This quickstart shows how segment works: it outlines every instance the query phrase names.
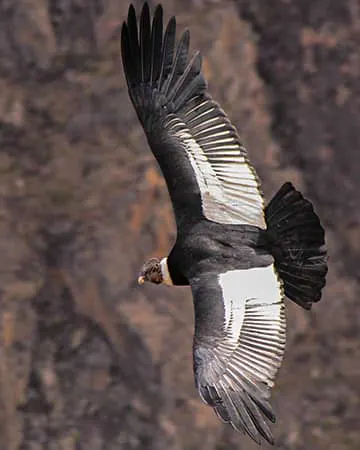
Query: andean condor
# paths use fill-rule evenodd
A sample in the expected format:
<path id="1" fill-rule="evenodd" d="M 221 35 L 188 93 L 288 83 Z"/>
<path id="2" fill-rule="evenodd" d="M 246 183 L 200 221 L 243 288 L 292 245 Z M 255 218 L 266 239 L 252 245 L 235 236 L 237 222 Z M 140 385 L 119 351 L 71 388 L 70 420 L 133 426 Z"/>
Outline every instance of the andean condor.
<path id="1" fill-rule="evenodd" d="M 195 311 L 195 326 L 193 357 L 196 386 L 203 401 L 212 407 L 220 418 L 259 443 L 262 437 L 270 443 L 274 442 L 267 420 L 275 423 L 275 416 L 269 401 L 271 387 L 282 360 L 285 346 L 285 319 L 283 296 L 287 297 L 309 310 L 313 302 L 319 302 L 327 270 L 324 232 L 310 202 L 289 183 L 285 183 L 265 208 L 258 178 L 235 128 L 207 90 L 207 84 L 201 69 L 201 57 L 198 51 L 189 58 L 189 32 L 185 31 L 177 42 L 175 36 L 176 22 L 173 16 L 163 33 L 163 11 L 160 5 L 155 10 L 151 24 L 149 8 L 145 2 L 138 25 L 134 6 L 130 6 L 127 20 L 122 27 L 122 58 L 130 97 L 147 137 L 148 142 L 165 178 L 173 206 L 177 228 L 177 240 L 168 257 L 151 260 L 145 264 L 139 277 L 139 283 L 146 281 L 176 285 L 191 285 Z"/>

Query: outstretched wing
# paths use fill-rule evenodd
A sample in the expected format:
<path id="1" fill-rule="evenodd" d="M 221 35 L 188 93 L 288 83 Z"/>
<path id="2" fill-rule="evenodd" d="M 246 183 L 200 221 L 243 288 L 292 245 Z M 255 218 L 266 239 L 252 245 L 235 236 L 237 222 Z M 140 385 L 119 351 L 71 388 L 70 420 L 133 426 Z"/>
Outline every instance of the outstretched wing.
<path id="1" fill-rule="evenodd" d="M 259 444 L 261 436 L 272 444 L 274 439 L 266 419 L 275 422 L 275 416 L 269 403 L 270 389 L 273 385 L 273 381 L 281 363 L 285 345 L 285 320 L 282 287 L 272 265 L 265 267 L 230 271 L 220 274 L 210 273 L 202 274 L 190 280 L 194 300 L 195 312 L 194 369 L 197 388 L 203 401 L 213 407 L 218 416 L 224 421 L 232 424 L 235 429 L 251 436 Z"/>
<path id="2" fill-rule="evenodd" d="M 217 223 L 238 224 L 249 224 L 265 229 L 264 206 L 257 176 L 247 157 L 247 153 L 235 129 L 219 106 L 211 98 L 207 91 L 207 85 L 201 70 L 201 58 L 198 51 L 189 59 L 189 32 L 185 31 L 176 45 L 175 38 L 176 25 L 174 16 L 169 22 L 163 35 L 163 13 L 160 5 L 156 8 L 151 26 L 148 4 L 144 3 L 138 28 L 134 7 L 130 5 L 127 22 L 122 26 L 122 58 L 130 97 L 147 136 L 148 141 L 165 177 L 172 202 L 178 227 L 183 219 L 204 217 Z"/>

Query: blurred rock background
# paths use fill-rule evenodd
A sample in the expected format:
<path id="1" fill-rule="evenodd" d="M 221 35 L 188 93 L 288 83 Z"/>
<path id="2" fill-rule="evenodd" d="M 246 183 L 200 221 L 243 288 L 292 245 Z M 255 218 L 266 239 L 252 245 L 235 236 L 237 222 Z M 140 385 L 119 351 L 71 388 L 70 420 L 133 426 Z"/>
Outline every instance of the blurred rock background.
<path id="1" fill-rule="evenodd" d="M 211 410 L 200 402 L 193 384 L 191 347 L 193 328 L 192 299 L 187 289 L 134 285 L 138 270 L 146 257 L 166 255 L 175 238 L 175 228 L 167 191 L 129 101 L 120 62 L 119 28 L 129 6 L 125 0 L 0 0 L 0 450 L 215 450 L 256 449 L 256 445 L 217 421 Z M 360 6 L 358 0 L 212 0 L 163 0 L 166 18 L 176 13 L 180 29 L 190 28 L 193 48 L 200 48 L 204 56 L 204 68 L 212 93 L 236 125 L 263 180 L 263 188 L 268 200 L 284 180 L 291 180 L 313 201 L 327 231 L 330 270 L 323 300 L 308 314 L 288 301 L 288 346 L 272 399 L 279 419 L 274 428 L 278 450 L 356 450 L 360 444 L 360 194 Z"/>

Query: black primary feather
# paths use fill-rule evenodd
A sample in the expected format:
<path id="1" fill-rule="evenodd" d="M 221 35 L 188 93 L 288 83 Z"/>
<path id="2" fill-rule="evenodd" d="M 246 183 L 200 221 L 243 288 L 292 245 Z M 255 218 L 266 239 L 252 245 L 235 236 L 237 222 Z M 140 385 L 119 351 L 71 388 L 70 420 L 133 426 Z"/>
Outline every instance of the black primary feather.
<path id="1" fill-rule="evenodd" d="M 165 96 L 170 98 L 170 94 L 171 90 L 175 83 L 183 73 L 186 67 L 188 56 L 190 37 L 188 30 L 186 30 L 181 37 L 178 43 L 172 70 L 168 78 L 163 85 L 161 91 Z"/>
<path id="2" fill-rule="evenodd" d="M 161 5 L 158 5 L 155 11 L 153 19 L 151 34 L 151 69 L 150 84 L 153 85 L 159 77 L 161 68 L 162 43 L 163 29 L 163 11 Z"/>
<path id="3" fill-rule="evenodd" d="M 148 83 L 150 80 L 151 64 L 150 66 L 151 44 L 151 39 L 150 14 L 149 5 L 145 2 L 141 13 L 140 24 L 140 51 L 141 69 L 142 83 Z"/>
<path id="4" fill-rule="evenodd" d="M 163 42 L 161 59 L 160 72 L 158 82 L 156 87 L 160 90 L 161 82 L 166 79 L 171 71 L 172 70 L 172 66 L 175 48 L 176 26 L 176 20 L 173 16 L 169 21 L 165 32 Z"/>
<path id="5" fill-rule="evenodd" d="M 140 82 L 140 56 L 139 49 L 138 30 L 137 26 L 136 13 L 133 5 L 130 5 L 128 15 L 128 22 L 127 26 L 128 34 L 127 38 L 129 43 L 129 52 L 124 54 L 128 54 L 127 61 L 128 65 L 132 67 L 132 77 L 129 77 L 132 82 Z"/>

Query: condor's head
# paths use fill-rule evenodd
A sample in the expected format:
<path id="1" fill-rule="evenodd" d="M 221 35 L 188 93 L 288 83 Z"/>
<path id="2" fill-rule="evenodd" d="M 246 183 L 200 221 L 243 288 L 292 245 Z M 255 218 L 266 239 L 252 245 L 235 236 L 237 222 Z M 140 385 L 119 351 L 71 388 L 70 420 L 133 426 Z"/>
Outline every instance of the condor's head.
<path id="1" fill-rule="evenodd" d="M 138 284 L 142 285 L 145 282 L 151 282 L 157 284 L 162 284 L 173 285 L 169 272 L 167 262 L 167 257 L 160 260 L 156 258 L 152 258 L 144 264 L 140 272 L 138 279 Z"/>

